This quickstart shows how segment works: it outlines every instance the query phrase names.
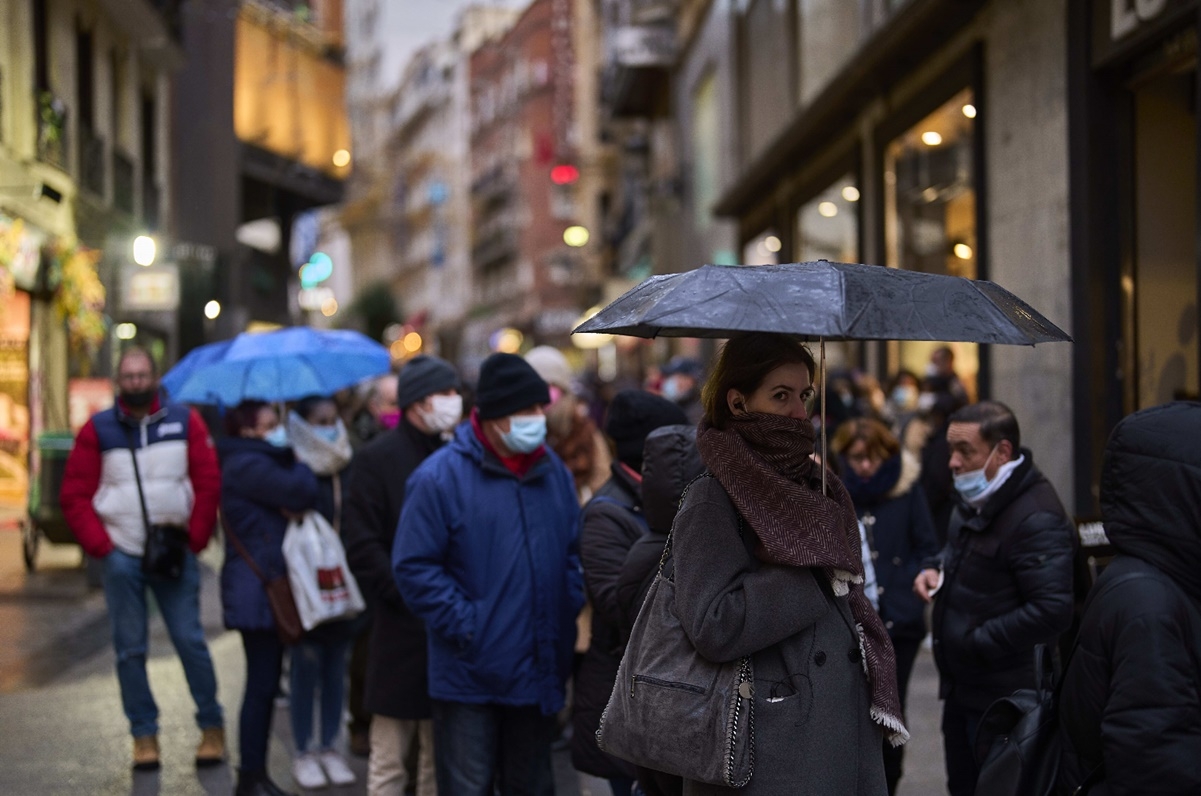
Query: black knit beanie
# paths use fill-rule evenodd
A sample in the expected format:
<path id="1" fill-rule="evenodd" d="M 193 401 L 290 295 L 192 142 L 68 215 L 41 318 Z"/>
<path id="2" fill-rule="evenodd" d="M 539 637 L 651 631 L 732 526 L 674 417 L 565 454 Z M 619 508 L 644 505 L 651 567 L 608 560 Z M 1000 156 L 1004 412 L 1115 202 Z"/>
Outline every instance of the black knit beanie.
<path id="1" fill-rule="evenodd" d="M 488 357 L 481 366 L 476 398 L 476 404 L 480 419 L 486 420 L 504 417 L 538 404 L 549 404 L 550 400 L 548 385 L 525 359 L 513 354 L 497 353 Z"/>
<path id="2" fill-rule="evenodd" d="M 403 368 L 398 376 L 397 405 L 403 409 L 431 394 L 461 387 L 456 370 L 450 363 L 438 357 L 424 355 L 420 355 L 411 359 Z"/>
<path id="3" fill-rule="evenodd" d="M 643 456 L 643 447 L 648 433 L 662 426 L 687 424 L 688 420 L 683 410 L 675 403 L 662 397 L 640 390 L 625 390 L 618 393 L 611 402 L 605 422 L 604 431 L 614 441 L 618 460 L 635 469 L 640 469 Z"/>

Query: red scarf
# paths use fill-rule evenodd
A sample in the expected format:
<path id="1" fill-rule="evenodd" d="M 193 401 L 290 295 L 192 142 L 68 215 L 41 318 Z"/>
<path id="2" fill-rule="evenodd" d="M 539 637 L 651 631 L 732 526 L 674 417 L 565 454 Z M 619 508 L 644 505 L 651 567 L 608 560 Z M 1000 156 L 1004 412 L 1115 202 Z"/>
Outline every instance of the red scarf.
<path id="1" fill-rule="evenodd" d="M 871 696 L 871 718 L 884 727 L 889 741 L 896 747 L 908 740 L 909 734 L 903 724 L 896 675 L 895 652 L 881 620 L 863 592 L 863 570 L 858 523 L 852 502 L 840 479 L 829 477 L 826 496 L 821 493 L 821 466 L 812 460 L 816 433 L 810 421 L 763 413 L 750 413 L 734 417 L 725 431 L 702 422 L 696 439 L 702 460 L 726 490 L 737 510 L 759 539 L 756 557 L 770 563 L 823 570 L 837 596 L 847 596 L 859 631 Z"/>

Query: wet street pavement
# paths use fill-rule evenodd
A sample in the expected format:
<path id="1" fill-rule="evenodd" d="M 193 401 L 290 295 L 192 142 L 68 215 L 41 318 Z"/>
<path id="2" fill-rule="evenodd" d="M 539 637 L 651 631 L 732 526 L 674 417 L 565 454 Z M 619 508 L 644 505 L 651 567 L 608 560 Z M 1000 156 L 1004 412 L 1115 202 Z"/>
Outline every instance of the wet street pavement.
<path id="1" fill-rule="evenodd" d="M 160 708 L 162 771 L 134 774 L 129 770 L 130 742 L 119 699 L 102 591 L 88 587 L 77 547 L 42 545 L 36 572 L 26 574 L 20 559 L 19 534 L 0 523 L 0 794 L 83 794 L 101 796 L 120 794 L 229 795 L 234 785 L 231 765 L 198 772 L 191 763 L 199 735 L 192 717 L 194 707 L 161 620 L 151 620 L 150 681 Z M 937 796 L 945 793 L 938 722 L 937 678 L 928 652 L 921 653 L 910 691 L 910 728 L 914 737 L 908 747 L 901 796 Z M 237 716 L 244 675 L 240 638 L 222 628 L 216 575 L 221 555 L 212 545 L 203 556 L 202 617 L 218 674 L 220 698 L 225 708 L 229 748 L 237 749 Z M 291 740 L 285 700 L 278 703 L 269 762 L 273 778 L 281 785 L 294 789 L 289 771 Z M 609 796 L 606 783 L 574 773 L 567 750 L 556 751 L 556 792 L 565 796 Z M 360 781 L 354 786 L 323 789 L 320 793 L 337 796 L 365 793 L 365 759 L 349 758 Z"/>

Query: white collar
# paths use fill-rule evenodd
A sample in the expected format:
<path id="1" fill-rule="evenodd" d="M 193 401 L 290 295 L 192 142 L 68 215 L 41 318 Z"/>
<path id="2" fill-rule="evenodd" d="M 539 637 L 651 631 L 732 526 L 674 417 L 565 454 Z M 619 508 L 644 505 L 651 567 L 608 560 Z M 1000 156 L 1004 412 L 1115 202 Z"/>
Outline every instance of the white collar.
<path id="1" fill-rule="evenodd" d="M 970 506 L 979 511 L 991 496 L 996 493 L 1012 474 L 1025 460 L 1024 455 L 1020 455 L 1018 459 L 1006 463 L 1000 466 L 995 476 L 984 490 L 972 500 L 967 501 Z"/>

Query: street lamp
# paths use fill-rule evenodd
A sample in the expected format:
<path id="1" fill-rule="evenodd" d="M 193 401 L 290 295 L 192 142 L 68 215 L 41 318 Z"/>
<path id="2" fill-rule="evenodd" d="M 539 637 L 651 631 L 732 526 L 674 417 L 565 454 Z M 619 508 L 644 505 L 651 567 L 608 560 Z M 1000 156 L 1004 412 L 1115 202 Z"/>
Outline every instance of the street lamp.
<path id="1" fill-rule="evenodd" d="M 143 235 L 134 238 L 133 247 L 133 257 L 136 264 L 144 267 L 152 265 L 156 256 L 156 244 L 153 238 Z"/>

